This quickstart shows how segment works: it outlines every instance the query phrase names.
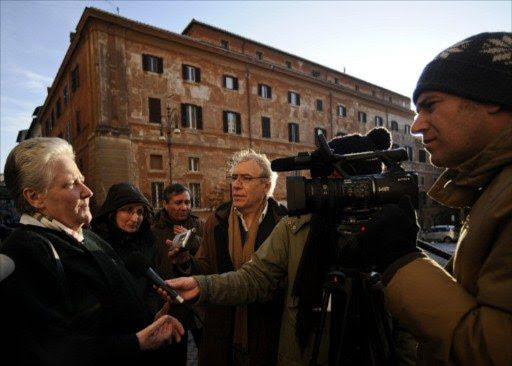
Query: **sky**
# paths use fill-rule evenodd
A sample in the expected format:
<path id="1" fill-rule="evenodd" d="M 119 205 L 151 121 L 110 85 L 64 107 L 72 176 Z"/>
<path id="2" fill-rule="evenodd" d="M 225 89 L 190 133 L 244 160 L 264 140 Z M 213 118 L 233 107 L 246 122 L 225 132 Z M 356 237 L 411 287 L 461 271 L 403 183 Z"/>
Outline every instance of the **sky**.
<path id="1" fill-rule="evenodd" d="M 348 74 L 409 97 L 424 66 L 442 50 L 471 35 L 486 31 L 512 31 L 512 0 L 500 1 L 272 1 L 125 1 L 114 0 L 82 1 L 0 1 L 0 172 L 3 172 L 6 156 L 15 145 L 18 131 L 29 128 L 35 106 L 43 105 L 47 93 L 69 46 L 69 33 L 74 31 L 85 7 L 94 7 L 132 19 L 180 34 L 190 21 L 194 19 L 276 48 Z"/>

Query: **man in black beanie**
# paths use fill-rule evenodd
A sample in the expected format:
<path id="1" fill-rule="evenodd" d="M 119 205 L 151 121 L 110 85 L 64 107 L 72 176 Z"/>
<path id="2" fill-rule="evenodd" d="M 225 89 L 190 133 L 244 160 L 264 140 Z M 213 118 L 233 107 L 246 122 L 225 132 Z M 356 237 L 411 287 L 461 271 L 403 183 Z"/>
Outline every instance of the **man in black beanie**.
<path id="1" fill-rule="evenodd" d="M 217 305 L 240 305 L 255 302 L 265 302 L 272 298 L 276 289 L 286 288 L 286 298 L 282 316 L 277 365 L 309 365 L 311 360 L 315 330 L 319 327 L 319 313 L 316 309 L 321 308 L 323 285 L 333 265 L 340 264 L 333 242 L 335 227 L 329 224 L 329 217 L 309 214 L 298 217 L 285 217 L 276 226 L 265 242 L 239 270 L 218 275 L 188 277 L 170 280 L 169 284 L 180 292 L 185 299 L 192 299 L 199 296 L 198 303 Z M 377 150 L 388 150 L 391 144 L 391 136 L 385 128 L 375 128 L 365 136 L 355 134 L 336 138 L 330 141 L 329 145 L 336 155 Z M 382 173 L 382 164 L 376 160 L 352 165 L 355 175 Z M 322 334 L 320 349 L 317 361 L 317 365 L 328 365 L 329 338 L 330 337 L 328 324 Z"/>
<path id="2" fill-rule="evenodd" d="M 413 97 L 418 113 L 411 130 L 413 134 L 420 135 L 434 165 L 447 168 L 428 193 L 433 199 L 449 207 L 470 207 L 470 212 L 462 227 L 456 253 L 444 269 L 428 258 L 416 248 L 417 225 L 414 210 L 405 199 L 398 205 L 387 205 L 359 239 L 360 247 L 373 254 L 383 273 L 388 309 L 421 341 L 418 350 L 418 364 L 439 365 L 512 365 L 512 198 L 512 33 L 481 33 L 464 40 L 442 52 L 426 66 L 417 84 Z"/>

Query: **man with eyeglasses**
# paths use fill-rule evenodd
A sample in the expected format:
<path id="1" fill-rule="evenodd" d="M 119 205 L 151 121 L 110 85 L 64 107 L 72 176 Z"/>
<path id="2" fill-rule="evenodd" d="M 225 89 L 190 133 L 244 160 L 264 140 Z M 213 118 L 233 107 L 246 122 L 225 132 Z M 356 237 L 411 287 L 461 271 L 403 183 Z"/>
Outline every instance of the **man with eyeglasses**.
<path id="1" fill-rule="evenodd" d="M 231 183 L 232 201 L 221 204 L 209 218 L 205 225 L 203 241 L 197 254 L 192 260 L 192 274 L 219 274 L 239 269 L 261 245 L 270 234 L 276 225 L 286 213 L 286 208 L 272 198 L 277 176 L 271 169 L 270 162 L 266 156 L 250 150 L 244 150 L 234 154 L 230 163 L 230 174 L 228 178 Z M 272 365 L 276 363 L 282 310 L 284 297 L 284 291 L 279 290 L 272 293 L 267 302 L 236 307 L 230 306 L 210 306 L 206 308 L 205 321 L 199 354 L 199 365 Z M 186 253 L 171 252 L 174 262 L 186 265 L 189 260 Z"/>

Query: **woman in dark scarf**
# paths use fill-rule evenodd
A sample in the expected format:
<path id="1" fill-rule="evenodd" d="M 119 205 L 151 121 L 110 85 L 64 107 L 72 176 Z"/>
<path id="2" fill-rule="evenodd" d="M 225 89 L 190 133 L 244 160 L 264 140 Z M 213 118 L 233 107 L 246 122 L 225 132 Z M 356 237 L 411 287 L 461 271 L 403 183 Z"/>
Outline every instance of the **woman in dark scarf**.
<path id="1" fill-rule="evenodd" d="M 156 250 L 154 239 L 150 229 L 151 219 L 153 212 L 151 205 L 139 189 L 130 183 L 118 183 L 111 187 L 103 204 L 98 213 L 92 221 L 92 230 L 110 244 L 124 262 L 134 252 L 139 252 L 148 260 L 152 268 L 155 268 Z M 139 295 L 144 301 L 150 312 L 154 315 L 161 307 L 161 300 L 145 278 L 134 278 Z"/>

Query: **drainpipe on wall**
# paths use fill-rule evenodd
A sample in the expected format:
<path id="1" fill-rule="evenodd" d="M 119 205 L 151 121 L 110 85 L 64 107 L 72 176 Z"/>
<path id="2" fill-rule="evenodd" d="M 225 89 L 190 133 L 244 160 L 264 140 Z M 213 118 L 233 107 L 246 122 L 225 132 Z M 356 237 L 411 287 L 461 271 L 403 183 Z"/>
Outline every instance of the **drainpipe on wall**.
<path id="1" fill-rule="evenodd" d="M 332 102 L 332 92 L 329 92 L 329 114 L 331 129 L 331 139 L 335 137 L 333 121 L 333 117 Z"/>
<path id="2" fill-rule="evenodd" d="M 248 123 L 249 143 L 249 147 L 252 148 L 252 133 L 251 110 L 250 95 L 249 74 L 249 68 L 246 64 L 246 89 L 247 99 L 248 119 Z"/>

